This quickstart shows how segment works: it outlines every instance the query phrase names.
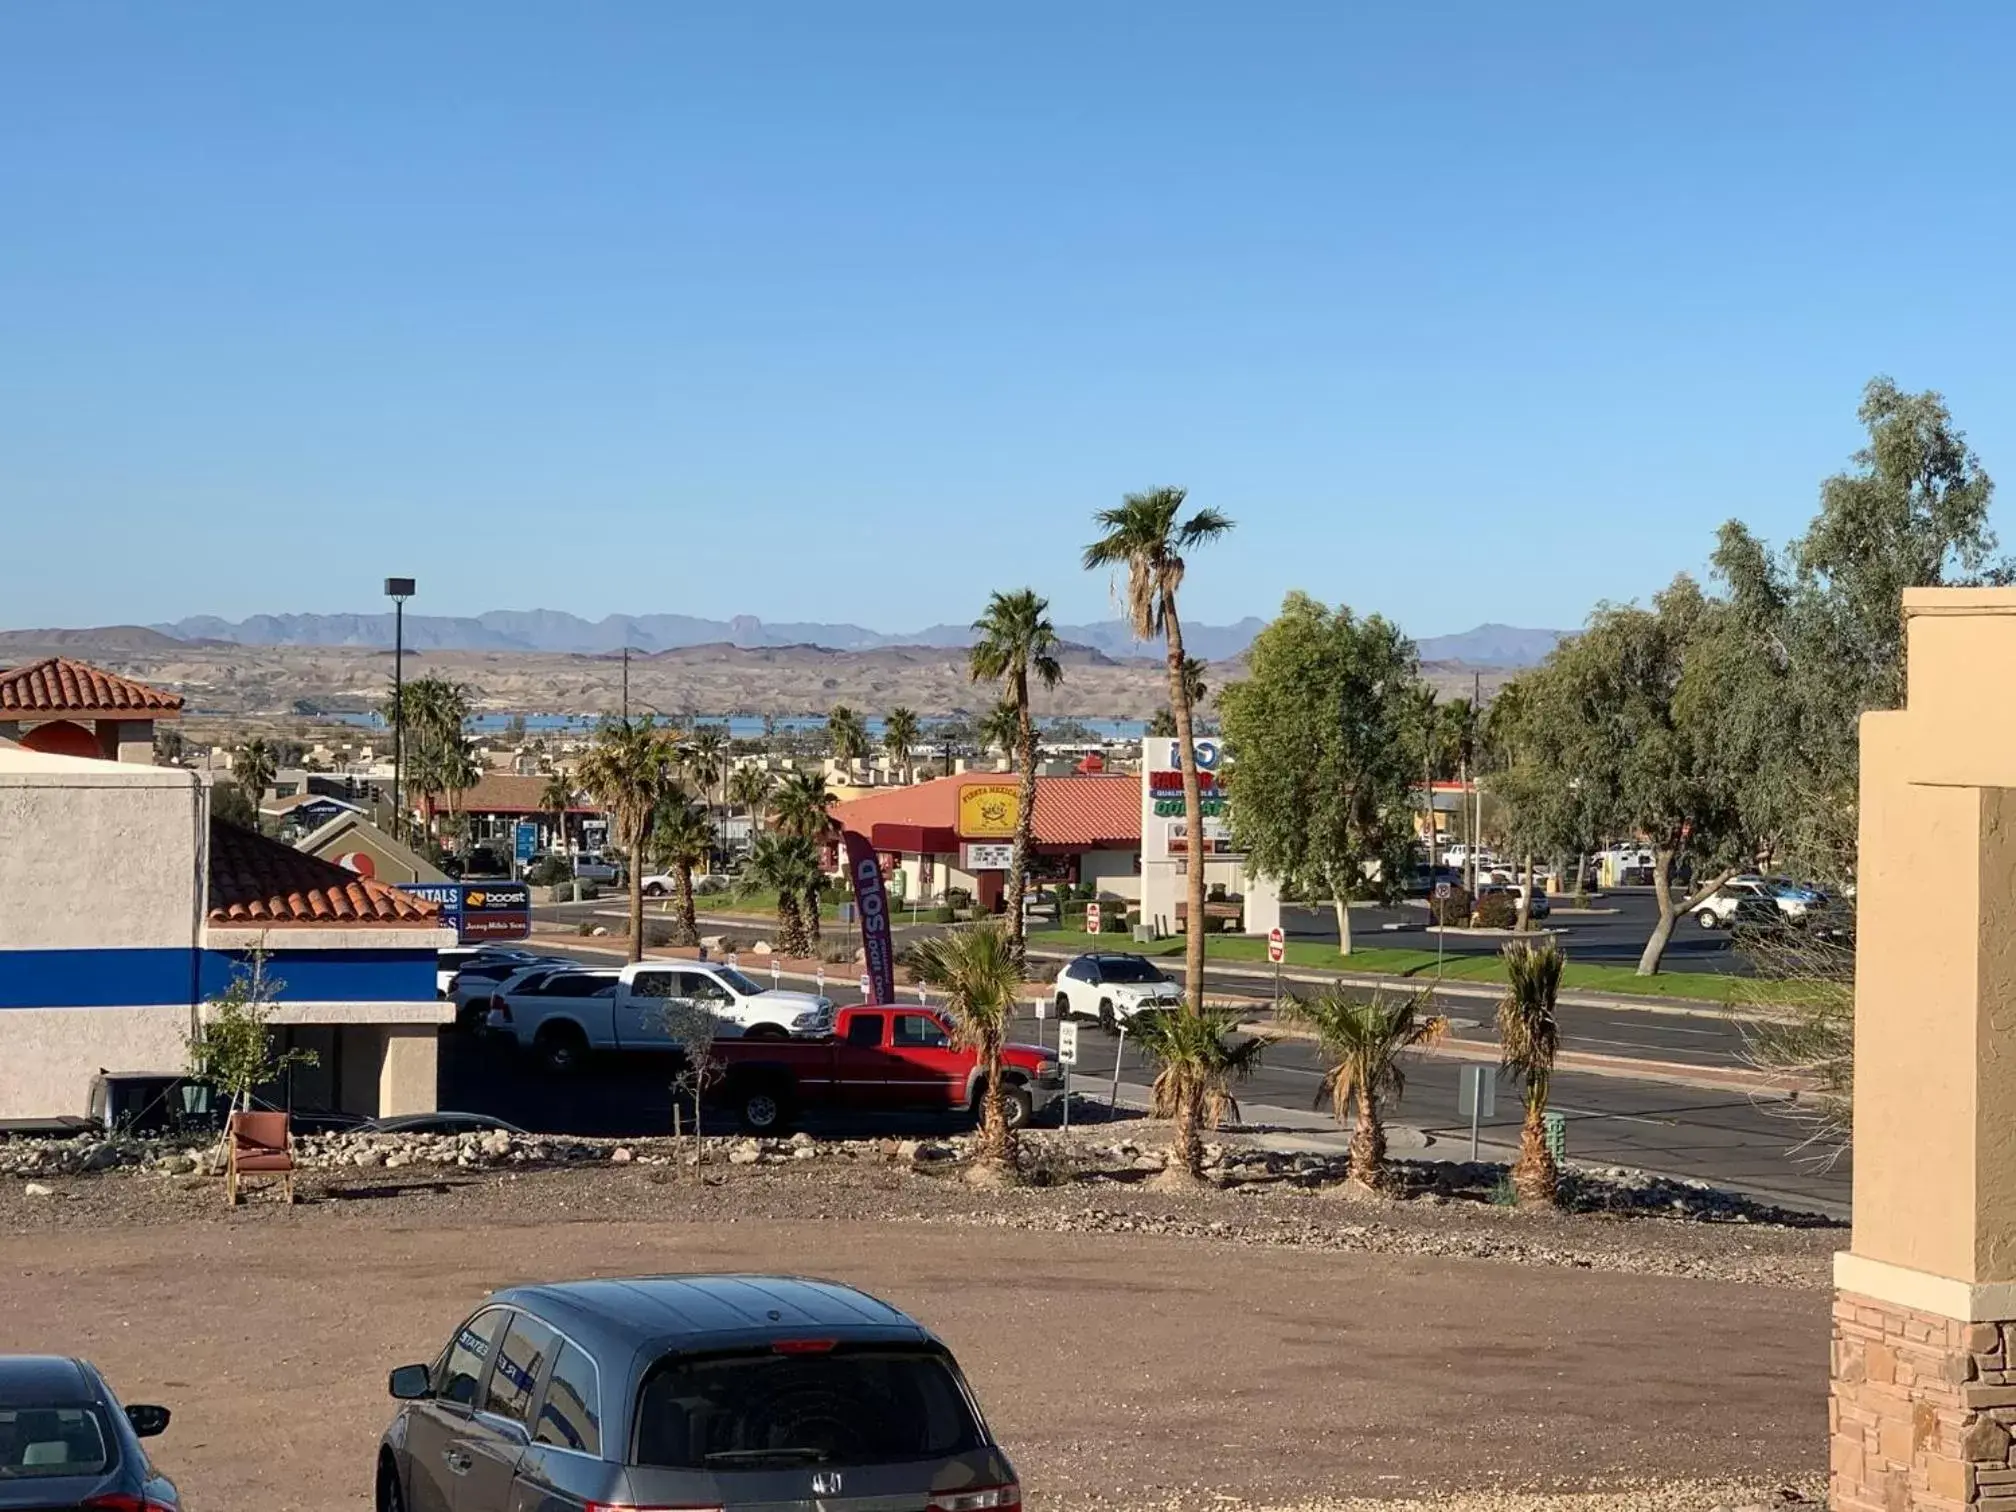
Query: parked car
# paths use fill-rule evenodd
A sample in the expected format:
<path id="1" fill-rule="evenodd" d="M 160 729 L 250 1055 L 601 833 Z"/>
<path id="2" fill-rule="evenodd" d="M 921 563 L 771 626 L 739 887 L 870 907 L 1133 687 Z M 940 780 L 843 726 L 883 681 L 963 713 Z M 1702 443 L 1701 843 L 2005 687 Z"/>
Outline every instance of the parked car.
<path id="1" fill-rule="evenodd" d="M 1753 875 L 1732 878 L 1695 909 L 1693 917 L 1701 928 L 1712 930 L 1730 927 L 1744 899 L 1770 902 L 1786 920 L 1797 923 L 1827 901 L 1823 893 L 1805 886 Z"/>
<path id="2" fill-rule="evenodd" d="M 509 982 L 522 986 L 538 975 L 577 969 L 581 963 L 563 956 L 528 956 L 521 958 L 502 958 L 475 962 L 458 973 L 451 984 L 449 998 L 456 1005 L 456 1025 L 465 1030 L 477 1030 L 485 1024 L 493 998 Z"/>
<path id="3" fill-rule="evenodd" d="M 527 1131 L 505 1120 L 486 1114 L 438 1110 L 369 1119 L 355 1125 L 353 1132 L 369 1134 L 452 1134 L 502 1132 L 512 1134 L 523 1134 Z"/>
<path id="4" fill-rule="evenodd" d="M 84 1360 L 50 1356 L 0 1356 L 0 1508 L 102 1508 L 112 1512 L 176 1512 L 182 1504 L 174 1484 L 153 1465 L 141 1441 L 162 1434 L 171 1419 L 168 1408 L 151 1405 L 122 1406 L 99 1370 Z"/>
<path id="5" fill-rule="evenodd" d="M 376 1512 L 513 1512 L 522 1508 L 832 1509 L 908 1508 L 938 1512 L 1014 1512 L 1023 1505 L 1014 1469 L 990 1433 L 970 1388 L 947 1346 L 905 1314 L 861 1292 L 833 1283 L 781 1277 L 693 1275 L 555 1283 L 499 1291 L 459 1327 L 433 1362 L 392 1370 L 388 1386 L 400 1405 L 380 1444 L 376 1474 Z"/>
<path id="6" fill-rule="evenodd" d="M 456 947 L 437 951 L 437 995 L 444 998 L 450 996 L 457 974 L 474 966 L 496 966 L 500 972 L 508 966 L 558 959 L 524 947 L 494 944 L 469 947 Z"/>
<path id="7" fill-rule="evenodd" d="M 1513 881 L 1494 881 L 1487 884 L 1481 881 L 1475 898 L 1479 905 L 1487 898 L 1495 894 L 1508 896 L 1516 907 L 1527 890 L 1523 882 Z M 1549 918 L 1551 911 L 1551 905 L 1545 892 L 1536 886 L 1533 891 L 1527 918 L 1534 920 Z"/>
<path id="8" fill-rule="evenodd" d="M 839 1107 L 851 1111 L 979 1112 L 985 1084 L 977 1052 L 957 1046 L 950 1022 L 936 1010 L 924 1006 L 876 1005 L 840 1009 L 830 1035 L 814 1043 L 743 1040 L 722 1042 L 713 1047 L 723 1070 L 713 1096 L 752 1133 L 771 1133 L 787 1127 L 802 1110 Z M 1010 1044 L 1003 1051 L 1006 1115 L 1011 1126 L 1020 1127 L 1049 1107 L 1063 1091 L 1062 1067 L 1053 1053 L 1041 1047 Z"/>
<path id="9" fill-rule="evenodd" d="M 723 963 L 646 961 L 615 970 L 573 970 L 542 978 L 517 991 L 508 983 L 491 998 L 488 1026 L 537 1056 L 549 1071 L 562 1074 L 577 1069 L 590 1051 L 669 1051 L 677 1048 L 666 1022 L 667 1002 L 684 999 L 715 1016 L 718 1037 L 786 1039 L 794 1035 L 824 1035 L 834 1026 L 832 999 L 805 992 L 767 989 L 739 970 Z M 594 980 L 586 991 L 578 978 Z"/>
<path id="10" fill-rule="evenodd" d="M 613 884 L 621 880 L 623 875 L 622 867 L 616 862 L 600 855 L 586 853 L 573 857 L 573 874 L 578 880 L 603 884 Z"/>
<path id="11" fill-rule="evenodd" d="M 1060 968 L 1055 983 L 1055 1007 L 1060 1018 L 1092 1018 L 1109 1029 L 1145 1010 L 1164 1011 L 1180 1005 L 1181 989 L 1144 956 L 1121 953 L 1088 953 L 1079 955 Z"/>

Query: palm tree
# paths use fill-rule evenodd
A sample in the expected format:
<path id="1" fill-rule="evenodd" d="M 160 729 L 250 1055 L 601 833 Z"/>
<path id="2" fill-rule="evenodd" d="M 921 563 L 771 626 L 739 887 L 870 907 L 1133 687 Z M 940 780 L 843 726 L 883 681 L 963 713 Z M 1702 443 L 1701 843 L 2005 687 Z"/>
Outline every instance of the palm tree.
<path id="1" fill-rule="evenodd" d="M 479 782 L 483 775 L 483 768 L 470 742 L 458 732 L 453 737 L 438 744 L 438 773 L 442 790 L 447 794 L 455 832 L 466 837 L 466 831 L 462 825 L 460 805 L 462 794 Z"/>
<path id="2" fill-rule="evenodd" d="M 1251 1075 L 1271 1041 L 1264 1037 L 1231 1035 L 1240 1017 L 1232 1012 L 1187 1012 L 1138 1015 L 1131 1023 L 1142 1053 L 1159 1067 L 1152 1089 L 1152 1114 L 1176 1122 L 1175 1152 L 1180 1170 L 1191 1181 L 1203 1179 L 1202 1125 L 1219 1126 L 1229 1117 L 1238 1117 L 1238 1105 L 1231 1088 Z"/>
<path id="3" fill-rule="evenodd" d="M 980 717 L 975 730 L 976 737 L 983 749 L 996 747 L 1014 768 L 1019 747 L 1020 729 L 1019 713 L 1012 699 L 1002 699 Z"/>
<path id="4" fill-rule="evenodd" d="M 740 875 L 740 889 L 744 895 L 760 890 L 773 891 L 777 899 L 778 949 L 782 955 L 802 957 L 812 952 L 804 927 L 803 899 L 824 880 L 815 843 L 803 837 L 777 832 L 765 832 L 757 834 Z"/>
<path id="5" fill-rule="evenodd" d="M 921 737 L 921 727 L 916 714 L 907 707 L 899 706 L 889 710 L 884 719 L 884 746 L 899 765 L 903 782 L 907 784 L 913 780 L 913 759 L 911 753 Z"/>
<path id="6" fill-rule="evenodd" d="M 255 830 L 264 832 L 259 810 L 266 790 L 273 785 L 277 772 L 277 761 L 272 745 L 265 739 L 256 737 L 243 745 L 234 755 L 231 768 L 233 779 L 251 803 Z"/>
<path id="7" fill-rule="evenodd" d="M 911 950 L 910 963 L 915 980 L 944 991 L 957 1045 L 977 1054 L 982 1070 L 980 1160 L 997 1171 L 1015 1171 L 1018 1163 L 1017 1133 L 1009 1118 L 1001 1073 L 1002 1057 L 1021 983 L 1021 970 L 1008 935 L 992 921 L 974 927 L 927 938 Z"/>
<path id="8" fill-rule="evenodd" d="M 574 801 L 574 789 L 566 774 L 557 770 L 548 774 L 539 797 L 540 808 L 552 815 L 554 821 L 555 849 L 564 855 L 569 848 L 566 826 L 566 816 Z"/>
<path id="9" fill-rule="evenodd" d="M 1005 890 L 1010 949 L 1018 966 L 1026 960 L 1024 898 L 1033 833 L 1036 798 L 1036 732 L 1031 705 L 1031 678 L 1053 690 L 1061 680 L 1060 643 L 1048 614 L 1049 601 L 1026 589 L 994 593 L 981 617 L 973 625 L 976 639 L 969 653 L 969 675 L 973 681 L 1005 682 L 1008 694 L 1003 706 L 1013 709 L 1016 765 L 1020 774 L 1017 824 Z"/>
<path id="10" fill-rule="evenodd" d="M 693 727 L 683 748 L 682 757 L 687 775 L 697 788 L 704 802 L 712 806 L 718 788 L 725 778 L 728 761 L 728 739 L 726 727 L 715 724 L 703 724 Z"/>
<path id="11" fill-rule="evenodd" d="M 1176 723 L 1172 712 L 1167 707 L 1156 710 L 1147 721 L 1145 733 L 1148 737 L 1162 739 L 1174 739 L 1176 735 Z"/>
<path id="12" fill-rule="evenodd" d="M 673 873 L 676 913 L 673 944 L 694 946 L 699 940 L 693 888 L 694 871 L 706 867 L 712 854 L 713 825 L 704 807 L 688 798 L 684 792 L 674 791 L 661 799 L 653 819 L 650 848 L 656 864 Z"/>
<path id="13" fill-rule="evenodd" d="M 633 963 L 643 957 L 643 910 L 642 877 L 645 851 L 657 807 L 676 787 L 677 752 L 669 733 L 647 715 L 639 719 L 604 718 L 578 770 L 577 779 L 607 813 L 616 842 L 627 851 L 629 876 L 629 958 Z"/>
<path id="14" fill-rule="evenodd" d="M 1355 1113 L 1348 1151 L 1350 1180 L 1364 1188 L 1377 1191 L 1383 1183 L 1386 1148 L 1382 1108 L 1387 1101 L 1397 1103 L 1405 1092 L 1405 1077 L 1400 1058 L 1407 1050 L 1432 1047 L 1448 1033 L 1447 1019 L 1423 1013 L 1428 995 L 1354 997 L 1346 987 L 1334 986 L 1307 1000 L 1290 999 L 1280 1012 L 1284 1020 L 1313 1030 L 1328 1064 L 1316 1096 L 1319 1105 L 1327 1098 L 1341 1126 L 1348 1105 Z"/>
<path id="15" fill-rule="evenodd" d="M 1137 639 L 1144 641 L 1163 636 L 1183 788 L 1187 835 L 1202 837 L 1201 791 L 1195 755 L 1189 660 L 1184 652 L 1177 600 L 1185 569 L 1184 553 L 1215 540 L 1233 528 L 1233 521 L 1215 510 L 1202 509 L 1179 521 L 1187 496 L 1182 488 L 1165 488 L 1125 497 L 1121 506 L 1099 512 L 1094 519 L 1105 533 L 1085 549 L 1082 562 L 1087 570 L 1125 571 L 1127 618 Z M 1206 867 L 1198 856 L 1187 869 L 1186 998 L 1190 1013 L 1202 1015 L 1204 987 Z"/>
<path id="16" fill-rule="evenodd" d="M 805 925 L 810 944 L 816 949 L 821 940 L 821 906 L 825 875 L 819 863 L 820 849 L 830 835 L 833 825 L 830 810 L 836 800 L 822 772 L 799 770 L 788 774 L 771 797 L 771 812 L 775 826 L 781 833 L 804 840 L 811 848 L 813 859 L 813 877 L 803 886 Z"/>
<path id="17" fill-rule="evenodd" d="M 857 761 L 865 759 L 873 749 L 863 718 L 846 704 L 835 704 L 829 712 L 827 722 L 827 732 L 835 758 L 850 767 Z"/>
<path id="18" fill-rule="evenodd" d="M 1520 1153 L 1510 1176 L 1520 1201 L 1552 1206 L 1557 1198 L 1559 1173 L 1546 1137 L 1545 1117 L 1553 1069 L 1559 1046 L 1559 1028 L 1555 1010 L 1565 957 L 1551 936 L 1537 944 L 1527 940 L 1509 941 L 1503 948 L 1508 984 L 1497 1010 L 1502 1069 L 1523 1085 L 1523 1116 Z"/>
<path id="19" fill-rule="evenodd" d="M 728 779 L 726 794 L 729 804 L 747 809 L 753 816 L 757 816 L 767 805 L 775 785 L 773 776 L 761 766 L 745 765 L 736 768 Z"/>

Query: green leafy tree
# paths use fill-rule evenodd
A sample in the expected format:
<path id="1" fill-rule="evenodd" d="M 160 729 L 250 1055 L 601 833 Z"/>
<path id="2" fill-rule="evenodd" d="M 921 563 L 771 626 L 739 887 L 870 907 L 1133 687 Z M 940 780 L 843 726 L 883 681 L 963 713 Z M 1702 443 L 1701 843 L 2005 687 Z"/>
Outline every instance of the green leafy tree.
<path id="1" fill-rule="evenodd" d="M 239 748 L 232 760 L 233 781 L 249 801 L 251 812 L 250 828 L 257 832 L 264 829 L 258 810 L 267 790 L 273 786 L 278 768 L 277 757 L 271 744 L 263 738 L 254 737 Z"/>
<path id="2" fill-rule="evenodd" d="M 1233 1087 L 1249 1078 L 1272 1041 L 1264 1036 L 1248 1036 L 1236 1032 L 1240 1014 L 1211 1010 L 1140 1015 L 1130 1024 L 1141 1052 L 1158 1070 L 1150 1091 L 1153 1116 L 1175 1123 L 1175 1173 L 1193 1183 L 1203 1179 L 1202 1128 L 1216 1128 L 1239 1114 Z"/>
<path id="3" fill-rule="evenodd" d="M 633 963 L 644 958 L 642 881 L 645 855 L 657 809 L 677 787 L 677 751 L 674 732 L 659 726 L 651 715 L 633 719 L 605 717 L 578 768 L 577 780 L 603 809 L 610 822 L 612 836 L 628 857 L 629 914 L 628 955 Z"/>
<path id="4" fill-rule="evenodd" d="M 1021 985 L 1021 970 L 1012 939 L 998 922 L 988 921 L 971 928 L 928 937 L 911 949 L 909 963 L 915 980 L 944 992 L 956 1044 L 975 1053 L 982 1069 L 980 1161 L 998 1172 L 1014 1172 L 1018 1166 L 1017 1130 L 1020 1121 L 1008 1117 L 1007 1090 L 1002 1077 L 1002 1058 Z"/>
<path id="5" fill-rule="evenodd" d="M 1202 835 L 1201 789 L 1194 749 L 1193 679 L 1183 643 L 1177 597 L 1186 571 L 1186 554 L 1220 538 L 1234 528 L 1232 520 L 1215 510 L 1200 509 L 1183 516 L 1188 494 L 1181 488 L 1165 488 L 1126 496 L 1120 506 L 1099 512 L 1094 520 L 1103 534 L 1084 549 L 1083 567 L 1123 575 L 1126 618 L 1137 640 L 1163 639 L 1183 789 L 1187 835 Z M 1205 955 L 1205 867 L 1200 864 L 1187 868 L 1186 1001 L 1191 1014 L 1203 1014 Z"/>
<path id="6" fill-rule="evenodd" d="M 1349 905 L 1356 898 L 1393 899 L 1401 889 L 1411 860 L 1417 670 L 1414 646 L 1379 615 L 1360 619 L 1347 608 L 1331 610 L 1300 592 L 1289 594 L 1278 617 L 1257 635 L 1247 654 L 1249 677 L 1228 686 L 1219 697 L 1226 741 L 1238 757 L 1229 779 L 1234 836 L 1255 870 L 1281 879 L 1291 891 L 1329 897 L 1336 917 L 1341 954 L 1353 950 Z"/>
<path id="7" fill-rule="evenodd" d="M 815 899 L 823 877 L 816 844 L 803 836 L 775 831 L 757 833 L 740 875 L 740 890 L 744 896 L 759 891 L 772 892 L 776 899 L 779 952 L 785 956 L 805 957 L 813 950 L 805 925 L 804 904 L 808 896 Z"/>
<path id="8" fill-rule="evenodd" d="M 211 783 L 210 815 L 215 819 L 255 833 L 261 828 L 257 809 L 236 780 L 219 777 Z"/>
<path id="9" fill-rule="evenodd" d="M 833 754 L 837 760 L 848 765 L 867 759 L 874 749 L 864 720 L 860 714 L 846 704 L 835 704 L 827 715 L 827 735 Z"/>
<path id="10" fill-rule="evenodd" d="M 1520 1202 L 1551 1206 L 1557 1201 L 1559 1172 L 1546 1137 L 1545 1116 L 1559 1041 L 1556 1001 L 1566 958 L 1551 938 L 1541 941 L 1509 941 L 1502 950 L 1508 984 L 1496 1011 L 1501 1050 L 1501 1069 L 1521 1087 L 1523 1115 L 1520 1153 L 1510 1175 Z"/>
<path id="11" fill-rule="evenodd" d="M 822 938 L 821 908 L 826 875 L 819 863 L 822 849 L 831 837 L 834 826 L 831 809 L 836 800 L 822 771 L 798 770 L 788 773 L 770 798 L 774 825 L 782 833 L 805 841 L 813 858 L 812 876 L 801 885 L 801 919 L 810 944 L 816 949 Z"/>
<path id="12" fill-rule="evenodd" d="M 1405 1094 L 1405 1072 L 1402 1057 L 1408 1052 L 1432 1047 L 1448 1034 L 1447 1020 L 1427 1012 L 1428 994 L 1355 996 L 1350 989 L 1337 985 L 1305 1000 L 1290 999 L 1282 1009 L 1283 1020 L 1314 1031 L 1325 1063 L 1317 1103 L 1327 1100 L 1341 1125 L 1347 1106 L 1354 1112 L 1348 1150 L 1349 1179 L 1368 1190 L 1380 1190 L 1384 1186 L 1386 1149 L 1383 1112 Z"/>
<path id="13" fill-rule="evenodd" d="M 195 1080 L 208 1083 L 225 1095 L 230 1112 L 248 1111 L 257 1090 L 275 1081 L 292 1067 L 317 1065 L 316 1053 L 305 1049 L 280 1050 L 270 1019 L 285 982 L 266 973 L 267 952 L 257 947 L 235 968 L 225 990 L 208 1000 L 185 1041 L 188 1075 Z M 222 1164 L 224 1146 L 220 1140 L 212 1164 Z"/>
<path id="14" fill-rule="evenodd" d="M 1048 601 L 1027 589 L 993 593 L 982 616 L 974 622 L 975 640 L 968 655 L 971 680 L 1002 683 L 1008 692 L 1003 707 L 1012 711 L 1015 764 L 1020 776 L 1017 820 L 1005 896 L 1009 948 L 1018 968 L 1026 961 L 1026 928 L 1024 906 L 1033 836 L 1037 780 L 1037 732 L 1031 705 L 1032 681 L 1052 690 L 1062 681 L 1061 646 L 1050 618 Z"/>
<path id="15" fill-rule="evenodd" d="M 650 841 L 651 853 L 655 863 L 671 873 L 674 886 L 675 925 L 673 943 L 686 947 L 699 943 L 693 884 L 694 873 L 709 865 L 714 829 L 705 808 L 688 797 L 683 791 L 674 790 L 661 798 L 653 819 Z"/>
<path id="16" fill-rule="evenodd" d="M 884 719 L 884 745 L 890 756 L 898 765 L 904 784 L 914 781 L 913 751 L 921 739 L 921 726 L 917 715 L 910 708 L 899 706 L 889 710 Z"/>

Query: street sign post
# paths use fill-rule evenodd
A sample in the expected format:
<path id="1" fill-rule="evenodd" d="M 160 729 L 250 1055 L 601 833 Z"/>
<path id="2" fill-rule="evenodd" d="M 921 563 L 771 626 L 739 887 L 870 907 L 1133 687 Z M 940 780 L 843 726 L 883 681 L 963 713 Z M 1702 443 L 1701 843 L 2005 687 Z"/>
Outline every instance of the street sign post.
<path id="1" fill-rule="evenodd" d="M 1495 1116 L 1495 1102 L 1498 1067 L 1490 1064 L 1476 1064 L 1462 1067 L 1459 1076 L 1458 1114 L 1470 1116 L 1470 1161 L 1474 1164 L 1479 1159 L 1479 1127 L 1481 1120 Z"/>
<path id="2" fill-rule="evenodd" d="M 1058 1040 L 1058 1057 L 1063 1073 L 1063 1091 L 1061 1121 L 1061 1130 L 1068 1140 L 1071 1091 L 1070 1083 L 1072 1067 L 1076 1064 L 1078 1057 L 1078 1024 L 1072 1019 L 1061 1019 L 1059 1023 Z"/>
<path id="3" fill-rule="evenodd" d="M 1086 933 L 1095 935 L 1101 933 L 1102 927 L 1102 917 L 1101 906 L 1096 900 L 1086 903 L 1084 928 Z"/>
<path id="4" fill-rule="evenodd" d="M 1282 964 L 1285 958 L 1285 934 L 1281 927 L 1277 926 L 1269 930 L 1267 938 L 1267 957 L 1274 967 L 1274 1003 L 1277 1011 L 1282 1000 Z"/>
<path id="5" fill-rule="evenodd" d="M 871 976 L 864 971 L 859 978 L 859 987 L 863 1003 L 872 1001 L 873 990 Z"/>
<path id="6" fill-rule="evenodd" d="M 1117 1121 L 1117 1100 L 1128 1025 L 1128 1021 L 1123 1018 L 1118 1021 L 1118 1041 L 1109 1098 L 1108 1122 Z"/>
<path id="7" fill-rule="evenodd" d="M 1436 974 L 1438 982 L 1442 974 L 1443 962 L 1445 920 L 1439 907 L 1431 907 L 1431 921 L 1436 925 L 1437 945 L 1437 970 Z M 1451 884 L 1445 880 L 1434 883 L 1433 895 L 1436 905 L 1444 904 L 1452 894 Z"/>
<path id="8" fill-rule="evenodd" d="M 1048 1048 L 1045 1044 L 1045 1022 L 1049 1015 L 1050 1003 L 1048 997 L 1038 996 L 1033 1001 L 1033 1012 L 1038 1025 L 1038 1043 L 1040 1048 Z"/>

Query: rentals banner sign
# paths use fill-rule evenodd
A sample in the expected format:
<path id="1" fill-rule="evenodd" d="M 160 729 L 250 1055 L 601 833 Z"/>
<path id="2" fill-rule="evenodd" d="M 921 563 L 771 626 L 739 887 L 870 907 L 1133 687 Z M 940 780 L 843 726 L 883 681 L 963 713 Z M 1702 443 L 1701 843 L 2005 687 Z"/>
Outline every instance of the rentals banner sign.
<path id="1" fill-rule="evenodd" d="M 859 915 L 867 975 L 873 988 L 870 1000 L 878 1004 L 895 1002 L 893 939 L 885 881 L 879 858 L 868 838 L 852 830 L 843 831 L 843 841 Z"/>

